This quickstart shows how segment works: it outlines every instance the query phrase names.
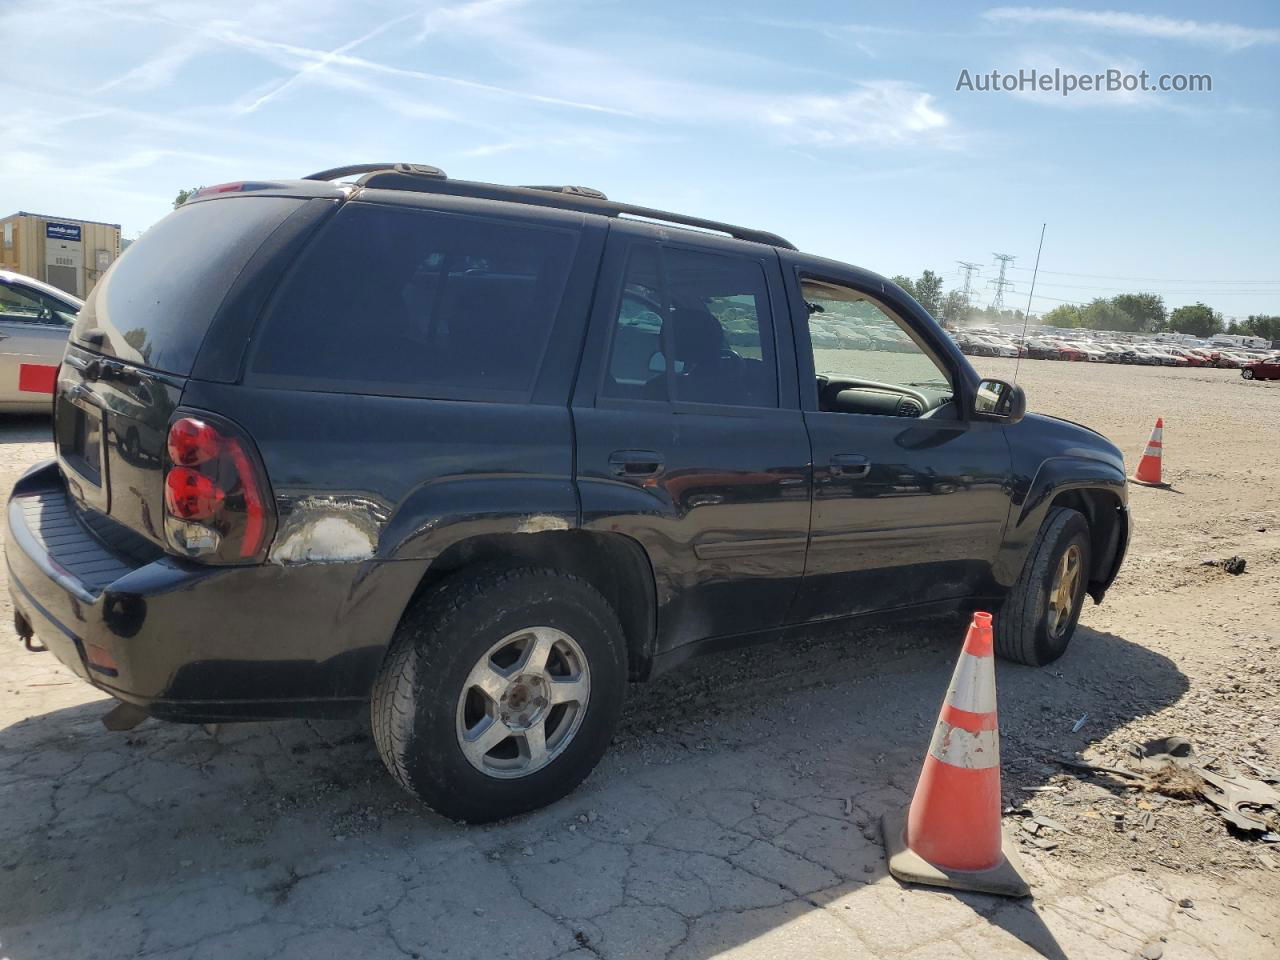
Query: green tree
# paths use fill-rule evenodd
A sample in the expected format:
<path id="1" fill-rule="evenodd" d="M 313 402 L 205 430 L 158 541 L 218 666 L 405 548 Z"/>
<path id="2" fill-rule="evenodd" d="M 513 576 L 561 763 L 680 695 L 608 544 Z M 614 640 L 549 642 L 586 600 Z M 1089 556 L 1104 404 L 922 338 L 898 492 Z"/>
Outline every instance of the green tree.
<path id="1" fill-rule="evenodd" d="M 916 296 L 915 285 L 911 278 L 904 275 L 896 275 L 889 278 L 895 283 L 903 289 L 914 298 Z"/>
<path id="2" fill-rule="evenodd" d="M 941 309 L 942 317 L 953 323 L 963 322 L 968 316 L 970 312 L 970 307 L 964 294 L 958 290 L 951 290 L 944 298 Z"/>
<path id="3" fill-rule="evenodd" d="M 1164 329 L 1167 319 L 1167 312 L 1162 296 L 1152 293 L 1134 293 L 1132 294 L 1121 294 L 1111 298 L 1111 302 L 1136 322 L 1135 331 L 1158 332 Z"/>
<path id="4" fill-rule="evenodd" d="M 1061 304 L 1048 312 L 1041 318 L 1041 322 L 1046 325 L 1063 328 L 1073 328 L 1085 326 L 1081 309 L 1073 304 Z"/>
<path id="5" fill-rule="evenodd" d="M 1125 331 L 1129 332 L 1141 330 L 1138 321 L 1111 300 L 1096 298 L 1081 310 L 1083 326 L 1095 330 Z"/>
<path id="6" fill-rule="evenodd" d="M 1251 315 L 1240 325 L 1244 331 L 1250 335 L 1264 337 L 1273 341 L 1280 340 L 1280 316 L 1270 315 Z"/>
<path id="7" fill-rule="evenodd" d="M 173 202 L 173 208 L 176 209 L 182 205 L 193 195 L 203 188 L 203 185 L 187 189 L 183 189 L 179 190 Z"/>
<path id="8" fill-rule="evenodd" d="M 1176 332 L 1201 337 L 1209 337 L 1224 331 L 1224 325 L 1222 315 L 1201 302 L 1180 307 L 1171 312 L 1169 319 L 1169 328 Z"/>
<path id="9" fill-rule="evenodd" d="M 941 276 L 926 268 L 914 285 L 914 297 L 927 312 L 934 316 L 940 315 L 943 304 L 943 280 Z"/>

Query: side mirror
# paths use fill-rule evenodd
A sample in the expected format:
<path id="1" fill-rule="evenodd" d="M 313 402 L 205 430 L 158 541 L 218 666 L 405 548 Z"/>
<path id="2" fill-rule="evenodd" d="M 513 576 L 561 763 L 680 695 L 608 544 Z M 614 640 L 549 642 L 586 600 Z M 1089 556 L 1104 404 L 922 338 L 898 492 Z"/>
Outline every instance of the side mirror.
<path id="1" fill-rule="evenodd" d="M 974 401 L 973 412 L 984 419 L 993 419 L 1012 424 L 1020 421 L 1026 413 L 1026 394 L 1020 386 L 996 379 L 983 379 L 978 386 Z"/>

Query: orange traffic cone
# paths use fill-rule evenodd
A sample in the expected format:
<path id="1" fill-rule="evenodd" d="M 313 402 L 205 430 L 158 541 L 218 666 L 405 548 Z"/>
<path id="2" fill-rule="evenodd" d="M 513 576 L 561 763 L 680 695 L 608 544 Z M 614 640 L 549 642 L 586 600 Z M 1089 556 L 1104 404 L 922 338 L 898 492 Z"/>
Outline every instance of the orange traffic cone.
<path id="1" fill-rule="evenodd" d="M 1130 478 L 1131 482 L 1154 487 L 1167 488 L 1171 485 L 1162 481 L 1162 444 L 1163 422 L 1162 418 L 1158 418 L 1148 444 L 1139 464 L 1134 476 Z"/>
<path id="2" fill-rule="evenodd" d="M 904 881 L 1019 897 L 1030 895 L 1029 886 L 1022 876 L 1016 848 L 1003 837 L 1000 820 L 1001 791 L 991 613 L 975 612 L 936 725 L 933 738 L 908 812 L 885 815 L 882 823 L 891 874 Z"/>

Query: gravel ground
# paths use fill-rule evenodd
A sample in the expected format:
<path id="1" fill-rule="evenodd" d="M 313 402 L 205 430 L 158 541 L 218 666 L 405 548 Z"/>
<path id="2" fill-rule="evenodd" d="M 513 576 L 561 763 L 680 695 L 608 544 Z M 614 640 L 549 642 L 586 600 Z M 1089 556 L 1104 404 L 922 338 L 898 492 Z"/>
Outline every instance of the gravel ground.
<path id="1" fill-rule="evenodd" d="M 1090 424 L 1116 441 L 1134 465 L 1157 415 L 1165 417 L 1165 470 L 1174 490 L 1131 489 L 1135 529 L 1129 558 L 1105 605 L 1086 609 L 1073 649 L 1048 670 L 999 666 L 1007 826 L 1020 840 L 1036 899 L 1020 903 L 901 887 L 885 874 L 875 821 L 908 800 L 964 626 L 951 620 L 836 631 L 704 660 L 632 692 L 616 743 L 599 770 L 573 796 L 531 816 L 484 828 L 463 828 L 427 813 L 399 793 L 379 765 L 363 723 L 286 723 L 226 727 L 216 740 L 201 730 L 148 722 L 127 734 L 108 734 L 98 723 L 107 703 L 51 659 L 7 643 L 0 651 L 0 958 L 225 957 L 795 957 L 1163 957 L 1274 958 L 1279 952 L 1280 848 L 1233 836 L 1207 806 L 1064 771 L 1053 758 L 1078 753 L 1103 764 L 1121 763 L 1127 743 L 1176 733 L 1228 771 L 1245 759 L 1280 767 L 1280 581 L 1280 500 L 1276 499 L 1280 384 L 1246 383 L 1234 372 L 1024 361 L 1019 372 L 1032 409 Z M 0 424 L 0 487 L 49 452 L 47 419 Z M 982 372 L 1010 378 L 1014 361 L 976 358 Z M 1240 577 L 1202 562 L 1234 556 L 1248 561 Z M 1051 821 L 1033 836 L 1022 826 L 1035 814 Z"/>

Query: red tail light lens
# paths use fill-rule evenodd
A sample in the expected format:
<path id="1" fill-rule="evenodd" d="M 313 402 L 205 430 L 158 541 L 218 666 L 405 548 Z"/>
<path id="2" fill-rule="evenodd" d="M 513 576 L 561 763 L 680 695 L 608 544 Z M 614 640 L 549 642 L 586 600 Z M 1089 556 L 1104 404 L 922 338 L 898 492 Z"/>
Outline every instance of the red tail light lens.
<path id="1" fill-rule="evenodd" d="M 218 431 L 206 422 L 192 418 L 182 418 L 171 425 L 167 445 L 169 455 L 173 463 L 186 466 L 192 466 L 206 462 L 217 456 L 219 447 L 220 437 Z"/>
<path id="2" fill-rule="evenodd" d="M 171 469 L 166 477 L 165 488 L 165 502 L 167 513 L 184 520 L 214 520 L 225 496 L 224 491 L 210 478 L 189 467 L 182 466 Z"/>
<path id="3" fill-rule="evenodd" d="M 218 417 L 189 415 L 171 423 L 166 446 L 170 462 L 165 479 L 166 532 L 172 545 L 185 556 L 216 563 L 234 563 L 261 559 L 274 528 L 275 515 L 262 464 L 253 445 L 240 429 Z"/>

